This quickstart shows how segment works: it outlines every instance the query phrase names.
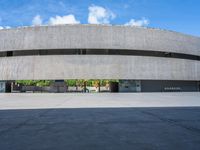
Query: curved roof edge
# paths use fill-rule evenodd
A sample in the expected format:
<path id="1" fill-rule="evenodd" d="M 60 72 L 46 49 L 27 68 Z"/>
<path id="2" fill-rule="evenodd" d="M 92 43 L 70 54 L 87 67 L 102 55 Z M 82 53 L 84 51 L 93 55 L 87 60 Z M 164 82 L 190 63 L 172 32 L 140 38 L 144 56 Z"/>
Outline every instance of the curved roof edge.
<path id="1" fill-rule="evenodd" d="M 200 40 L 200 36 L 193 35 L 189 34 L 176 31 L 172 30 L 165 29 L 159 28 L 150 27 L 138 26 L 130 26 L 122 25 L 106 24 L 61 24 L 59 25 L 47 25 L 31 26 L 23 26 L 15 27 L 7 29 L 6 28 L 4 29 L 0 29 L 0 31 L 5 30 L 9 30 L 22 29 L 31 28 L 44 27 L 48 27 L 63 26 L 102 26 L 107 27 L 105 26 L 111 27 L 115 27 L 130 28 L 139 28 L 151 30 L 156 30 L 161 31 L 170 32 L 183 35 L 188 36 L 195 38 L 199 38 Z"/>

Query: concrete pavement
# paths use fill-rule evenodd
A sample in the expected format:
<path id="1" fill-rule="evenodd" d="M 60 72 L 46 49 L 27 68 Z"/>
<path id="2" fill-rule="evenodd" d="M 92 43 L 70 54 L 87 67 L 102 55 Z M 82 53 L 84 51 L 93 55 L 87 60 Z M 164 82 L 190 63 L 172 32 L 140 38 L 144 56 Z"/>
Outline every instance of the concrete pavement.
<path id="1" fill-rule="evenodd" d="M 142 149 L 151 150 L 200 150 L 200 105 L 199 93 L 166 93 L 114 94 L 106 94 L 10 94 L 0 94 L 0 149 L 5 150 L 78 150 L 128 150 L 138 150 Z"/>
<path id="2" fill-rule="evenodd" d="M 95 93 L 91 94 L 83 93 L 79 93 L 51 94 L 49 93 L 45 94 L 33 93 L 35 94 L 29 93 L 24 93 L 0 94 L 0 109 L 36 109 L 45 108 L 43 109 L 50 108 L 102 108 L 125 107 L 187 107 L 200 106 L 200 92 L 189 92 L 187 93 Z"/>

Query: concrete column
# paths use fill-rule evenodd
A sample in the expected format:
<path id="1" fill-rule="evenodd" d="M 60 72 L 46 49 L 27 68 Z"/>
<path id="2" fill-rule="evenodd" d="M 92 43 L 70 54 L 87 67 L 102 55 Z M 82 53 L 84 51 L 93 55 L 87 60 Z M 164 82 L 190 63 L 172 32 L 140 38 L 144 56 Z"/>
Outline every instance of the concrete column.
<path id="1" fill-rule="evenodd" d="M 100 85 L 100 81 L 99 79 L 98 86 L 98 92 L 100 92 L 100 88 L 101 84 Z"/>
<path id="2" fill-rule="evenodd" d="M 86 87 L 87 81 L 84 81 L 84 93 L 86 93 Z"/>

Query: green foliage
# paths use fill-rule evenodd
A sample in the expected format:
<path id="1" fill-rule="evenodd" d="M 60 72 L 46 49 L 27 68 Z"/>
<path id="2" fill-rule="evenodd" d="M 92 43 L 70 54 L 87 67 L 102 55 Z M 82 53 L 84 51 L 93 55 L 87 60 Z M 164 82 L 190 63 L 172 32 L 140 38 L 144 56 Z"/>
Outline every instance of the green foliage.
<path id="1" fill-rule="evenodd" d="M 51 86 L 49 85 L 53 82 L 49 80 L 19 80 L 15 82 L 19 83 L 17 84 L 21 84 L 27 86 L 37 86 L 41 87 L 46 86 Z"/>
<path id="2" fill-rule="evenodd" d="M 69 86 L 76 86 L 76 80 L 65 80 L 65 83 Z"/>
<path id="3" fill-rule="evenodd" d="M 46 86 L 50 86 L 52 82 L 53 81 L 47 80 L 39 80 L 36 85 L 37 86 L 42 87 Z"/>
<path id="4" fill-rule="evenodd" d="M 99 81 L 101 86 L 106 86 L 106 84 L 108 84 L 110 82 L 118 82 L 118 80 L 91 80 L 93 79 L 89 80 L 76 80 L 72 79 L 74 80 L 65 80 L 65 83 L 69 86 L 83 86 L 85 81 L 86 83 L 86 85 L 89 86 L 93 87 L 98 85 L 98 83 Z M 19 81 L 15 81 L 19 84 L 21 84 L 27 86 L 38 86 L 40 87 L 49 86 L 55 81 L 47 80 L 17 80 Z"/>
<path id="5" fill-rule="evenodd" d="M 97 83 L 100 82 L 101 86 L 106 86 L 106 84 L 108 84 L 110 82 L 118 82 L 118 80 L 96 80 L 92 79 L 88 80 L 76 80 L 72 79 L 74 80 L 65 80 L 65 83 L 69 86 L 83 86 L 85 81 L 87 86 L 92 86 L 90 87 L 95 86 L 96 86 Z"/>
<path id="6" fill-rule="evenodd" d="M 17 84 L 21 84 L 27 86 L 35 86 L 36 85 L 36 81 L 34 80 L 19 80 L 15 82 L 19 83 Z"/>

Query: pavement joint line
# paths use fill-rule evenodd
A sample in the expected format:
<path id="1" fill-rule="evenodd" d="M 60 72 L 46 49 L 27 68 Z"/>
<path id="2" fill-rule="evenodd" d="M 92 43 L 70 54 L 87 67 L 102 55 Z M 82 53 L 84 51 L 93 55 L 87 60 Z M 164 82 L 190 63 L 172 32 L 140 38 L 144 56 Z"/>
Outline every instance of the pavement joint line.
<path id="1" fill-rule="evenodd" d="M 7 129 L 0 132 L 0 137 L 3 133 L 4 134 L 10 131 L 10 130 L 17 129 L 23 126 L 28 125 L 28 122 L 37 119 L 35 118 L 39 118 L 43 116 L 49 112 L 54 110 L 50 109 L 45 109 L 47 110 L 35 117 L 32 117 L 19 124 L 18 124 L 15 126 Z M 63 100 L 63 102 L 60 102 L 62 103 L 56 105 L 55 107 L 63 106 L 61 105 L 63 104 L 67 101 L 65 100 Z"/>
<path id="2" fill-rule="evenodd" d="M 7 129 L 0 132 L 0 136 L 2 136 L 2 135 L 7 133 L 8 132 L 13 131 L 11 130 L 17 129 L 25 125 L 27 125 L 25 124 L 31 120 L 33 119 L 31 118 L 28 119 L 24 121 L 25 122 L 20 123 L 13 127 L 11 127 Z"/>
<path id="3" fill-rule="evenodd" d="M 16 125 L 16 126 L 8 128 L 8 129 L 1 131 L 0 132 L 0 136 L 2 136 L 2 135 L 15 129 L 17 129 L 27 125 L 29 121 L 31 121 L 39 117 L 39 118 L 42 117 L 42 116 L 50 111 L 48 108 L 47 110 L 43 112 L 43 113 L 38 115 L 38 116 L 31 117 L 23 122 Z"/>
<path id="4" fill-rule="evenodd" d="M 140 111 L 143 113 L 154 117 L 164 122 L 168 123 L 172 125 L 178 126 L 192 132 L 197 133 L 200 135 L 200 129 L 194 128 L 195 127 L 191 127 L 184 125 L 183 125 L 179 123 L 176 123 L 178 122 L 171 119 L 169 119 L 163 118 L 155 114 L 148 111 Z M 188 121 L 190 121 L 189 119 Z"/>
<path id="5" fill-rule="evenodd" d="M 66 124 L 81 124 L 79 123 L 84 124 L 127 124 L 132 123 L 137 124 L 135 123 L 140 124 L 152 123 L 151 124 L 161 123 L 161 121 L 102 121 L 98 122 L 92 121 L 85 123 L 83 122 L 85 121 L 78 121 L 76 122 L 65 122 L 49 123 L 34 123 L 36 124 L 32 123 L 27 123 L 24 125 L 29 126 L 49 125 Z M 14 125 L 12 124 L 3 124 L 6 125 Z"/>

